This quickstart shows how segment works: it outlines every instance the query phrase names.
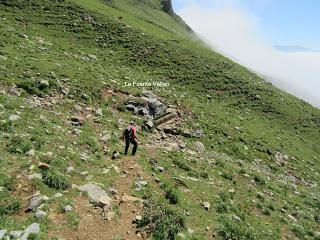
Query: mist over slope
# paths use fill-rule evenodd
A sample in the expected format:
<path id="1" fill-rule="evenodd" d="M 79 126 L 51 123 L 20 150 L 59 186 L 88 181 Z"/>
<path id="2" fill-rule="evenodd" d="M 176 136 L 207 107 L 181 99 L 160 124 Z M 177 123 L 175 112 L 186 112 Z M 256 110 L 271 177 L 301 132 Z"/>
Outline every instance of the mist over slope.
<path id="1" fill-rule="evenodd" d="M 218 51 L 233 59 L 237 62 L 267 77 L 266 79 L 274 84 L 278 87 L 292 94 L 309 102 L 315 106 L 320 107 L 320 99 L 319 95 L 320 83 L 320 63 L 320 53 L 301 48 L 291 48 L 290 52 L 285 52 L 275 47 L 263 38 L 263 35 L 257 25 L 258 20 L 249 13 L 242 9 L 235 6 L 221 3 L 222 7 L 212 8 L 205 8 L 195 4 L 190 4 L 189 8 L 181 9 L 179 13 L 196 32 L 210 45 Z"/>

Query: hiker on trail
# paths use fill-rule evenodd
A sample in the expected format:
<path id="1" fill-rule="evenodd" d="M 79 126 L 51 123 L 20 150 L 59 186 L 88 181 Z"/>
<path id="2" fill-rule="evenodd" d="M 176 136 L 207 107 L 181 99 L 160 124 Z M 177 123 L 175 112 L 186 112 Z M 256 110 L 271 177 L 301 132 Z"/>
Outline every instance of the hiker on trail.
<path id="1" fill-rule="evenodd" d="M 132 155 L 133 157 L 136 153 L 138 145 L 138 141 L 139 141 L 137 137 L 137 129 L 134 123 L 132 121 L 124 132 L 123 135 L 123 139 L 125 142 L 125 156 L 126 154 L 127 156 L 130 143 L 134 144 L 133 145 Z"/>

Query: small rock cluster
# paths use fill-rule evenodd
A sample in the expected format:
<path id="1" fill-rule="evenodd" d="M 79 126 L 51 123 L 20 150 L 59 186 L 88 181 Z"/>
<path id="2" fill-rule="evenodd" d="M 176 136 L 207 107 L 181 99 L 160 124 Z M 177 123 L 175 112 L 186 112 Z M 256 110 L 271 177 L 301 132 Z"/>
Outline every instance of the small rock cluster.
<path id="1" fill-rule="evenodd" d="M 164 103 L 156 96 L 152 93 L 148 91 L 144 91 L 142 94 L 144 95 L 139 99 L 135 100 L 131 100 L 127 103 L 126 108 L 127 110 L 139 115 L 153 118 L 161 115 L 165 113 L 166 111 L 166 107 Z"/>

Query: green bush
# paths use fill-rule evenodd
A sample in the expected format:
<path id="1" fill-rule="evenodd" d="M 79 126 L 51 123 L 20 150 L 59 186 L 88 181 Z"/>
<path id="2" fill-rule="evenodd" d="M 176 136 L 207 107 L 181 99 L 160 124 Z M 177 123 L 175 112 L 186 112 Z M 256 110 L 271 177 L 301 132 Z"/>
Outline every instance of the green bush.
<path id="1" fill-rule="evenodd" d="M 0 121 L 0 131 L 9 132 L 11 133 L 13 130 L 13 126 L 12 121 Z"/>
<path id="2" fill-rule="evenodd" d="M 303 226 L 298 225 L 294 225 L 292 229 L 292 231 L 298 238 L 303 239 L 304 239 L 307 234 L 307 233 L 304 228 Z"/>
<path id="3" fill-rule="evenodd" d="M 10 140 L 8 144 L 7 145 L 7 150 L 11 153 L 17 153 L 24 154 L 26 153 L 33 148 L 32 142 L 30 140 L 17 135 L 14 135 Z"/>
<path id="4" fill-rule="evenodd" d="M 191 171 L 192 169 L 186 162 L 175 159 L 173 162 L 173 163 L 179 167 L 181 169 L 187 171 Z"/>
<path id="5" fill-rule="evenodd" d="M 172 204 L 178 204 L 179 202 L 179 195 L 177 191 L 178 190 L 172 189 L 170 189 L 166 191 L 166 196 L 165 194 L 166 199 L 168 199 L 171 205 Z"/>
<path id="6" fill-rule="evenodd" d="M 254 180 L 257 184 L 261 185 L 265 185 L 265 183 L 266 183 L 264 178 L 260 176 L 256 175 L 255 177 L 254 175 Z"/>
<path id="7" fill-rule="evenodd" d="M 246 225 L 245 223 L 241 222 L 236 222 L 233 220 L 227 218 L 223 218 L 219 220 L 221 224 L 218 229 L 218 233 L 220 237 L 224 240 L 254 240 L 259 239 L 254 229 Z"/>
<path id="8" fill-rule="evenodd" d="M 11 215 L 15 214 L 19 211 L 20 207 L 20 203 L 16 198 L 11 195 L 10 196 L 10 192 L 5 190 L 5 191 L 0 192 L 0 215 Z"/>
<path id="9" fill-rule="evenodd" d="M 41 240 L 41 236 L 40 238 L 39 234 L 31 233 L 30 235 L 29 233 L 28 240 Z"/>
<path id="10" fill-rule="evenodd" d="M 221 214 L 229 212 L 228 211 L 228 205 L 224 202 L 220 200 L 215 204 L 215 206 L 216 212 Z"/>
<path id="11" fill-rule="evenodd" d="M 157 203 L 150 201 L 145 203 L 142 220 L 137 223 L 137 228 L 141 228 L 155 239 L 158 240 L 174 240 L 179 232 L 186 229 L 185 221 L 181 213 L 179 213 L 165 205 L 161 203 Z"/>
<path id="12" fill-rule="evenodd" d="M 224 172 L 223 172 L 221 176 L 226 179 L 232 181 L 233 180 L 233 176 L 231 174 Z"/>
<path id="13" fill-rule="evenodd" d="M 5 175 L 7 174 L 1 173 L 0 174 L 0 186 L 4 187 L 5 188 L 10 191 L 13 190 L 14 186 L 14 179 L 12 177 Z"/>
<path id="14" fill-rule="evenodd" d="M 58 87 L 57 82 L 53 80 L 49 80 L 49 85 L 41 83 L 41 81 L 36 81 L 29 79 L 25 79 L 23 80 L 16 83 L 16 84 L 18 87 L 23 89 L 28 93 L 32 95 L 43 96 L 48 93 L 52 90 L 56 89 Z"/>
<path id="15" fill-rule="evenodd" d="M 70 183 L 68 179 L 62 174 L 59 172 L 55 170 L 47 170 L 43 171 L 43 179 L 44 183 L 50 187 L 58 189 L 67 189 L 69 186 L 70 188 Z"/>

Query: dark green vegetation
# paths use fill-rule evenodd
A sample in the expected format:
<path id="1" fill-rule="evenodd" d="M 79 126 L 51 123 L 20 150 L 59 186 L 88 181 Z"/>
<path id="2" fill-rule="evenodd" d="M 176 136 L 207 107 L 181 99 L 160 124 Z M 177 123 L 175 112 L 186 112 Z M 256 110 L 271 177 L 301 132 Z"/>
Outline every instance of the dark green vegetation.
<path id="1" fill-rule="evenodd" d="M 16 230 L 19 225 L 34 222 L 33 216 L 27 215 L 22 218 L 16 218 L 25 197 L 30 195 L 29 191 L 38 190 L 49 196 L 68 188 L 72 183 L 79 184 L 87 182 L 86 178 L 76 173 L 65 174 L 65 169 L 71 164 L 80 172 L 87 171 L 92 180 L 108 186 L 118 177 L 117 173 L 101 174 L 102 170 L 112 164 L 104 154 L 104 145 L 99 139 L 106 132 L 110 134 L 108 149 L 120 149 L 118 140 L 124 125 L 119 119 L 127 121 L 132 117 L 128 112 L 117 111 L 122 100 L 120 96 L 104 97 L 105 90 L 110 89 L 141 95 L 142 88 L 125 88 L 124 82 L 148 82 L 161 81 L 171 83 L 169 88 L 151 88 L 155 93 L 163 98 L 167 104 L 174 104 L 183 110 L 183 127 L 191 130 L 202 129 L 205 135 L 198 140 L 204 144 L 207 151 L 194 155 L 179 151 L 168 152 L 158 149 L 153 157 L 167 170 L 163 172 L 155 172 L 149 163 L 149 154 L 144 147 L 138 161 L 165 184 L 161 187 L 152 184 L 141 195 L 157 203 L 152 205 L 140 224 L 157 239 L 172 239 L 188 227 L 194 230 L 193 234 L 185 234 L 192 239 L 235 239 L 319 239 L 319 222 L 320 200 L 319 191 L 320 127 L 320 110 L 274 87 L 243 67 L 206 48 L 202 43 L 195 40 L 180 19 L 164 12 L 160 0 L 147 1 L 121 0 L 117 1 L 87 0 L 0 0 L 0 165 L 1 169 L 0 180 L 0 229 L 5 228 Z M 72 126 L 69 122 L 71 116 L 80 114 L 74 109 L 76 104 L 85 107 L 102 108 L 103 116 L 86 119 L 81 127 Z M 39 161 L 50 163 L 52 169 L 43 173 L 43 178 L 29 181 L 25 175 L 42 172 L 36 168 Z M 79 221 L 78 215 L 68 214 L 69 226 L 76 226 Z M 72 190 L 64 193 L 66 199 L 72 199 L 78 193 Z M 192 149 L 196 140 L 185 138 L 187 147 Z M 59 209 L 59 201 L 52 200 L 50 210 Z M 42 225 L 43 235 L 51 230 L 45 221 Z M 201 205 L 204 200 L 212 206 L 207 212 Z M 146 141 L 151 134 L 147 133 L 141 138 Z"/>

